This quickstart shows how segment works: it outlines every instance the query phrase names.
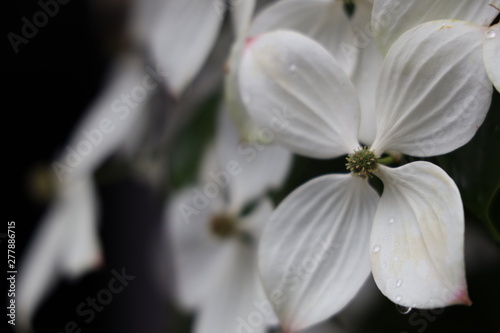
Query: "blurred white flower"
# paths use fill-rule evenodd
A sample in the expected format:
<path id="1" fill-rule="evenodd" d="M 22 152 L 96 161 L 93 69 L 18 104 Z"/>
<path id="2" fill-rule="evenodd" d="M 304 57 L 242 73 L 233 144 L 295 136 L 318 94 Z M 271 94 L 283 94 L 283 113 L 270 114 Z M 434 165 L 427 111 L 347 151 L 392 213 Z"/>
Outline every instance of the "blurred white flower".
<path id="1" fill-rule="evenodd" d="M 51 164 L 57 188 L 55 201 L 37 227 L 36 232 L 28 247 L 19 271 L 19 285 L 17 297 L 19 325 L 22 329 L 29 330 L 38 306 L 49 294 L 60 278 L 75 278 L 97 267 L 103 261 L 98 233 L 98 216 L 99 212 L 93 180 L 93 173 L 110 155 L 132 141 L 137 141 L 140 132 L 131 129 L 137 126 L 144 112 L 144 106 L 148 98 L 148 94 L 158 85 L 142 70 L 143 63 L 134 57 L 123 56 L 112 70 L 105 90 L 95 101 L 78 124 L 57 161 Z M 138 99 L 133 99 L 138 90 L 145 93 Z M 144 87 L 145 81 L 150 89 Z"/>
<path id="2" fill-rule="evenodd" d="M 277 105 L 285 105 L 294 118 L 286 129 L 276 135 L 276 140 L 297 153 L 316 158 L 332 158 L 348 154 L 348 167 L 352 174 L 323 176 L 309 182 L 297 189 L 277 208 L 265 230 L 259 249 L 259 267 L 267 296 L 277 291 L 284 293 L 283 301 L 272 304 L 286 332 L 294 332 L 319 322 L 341 310 L 355 295 L 371 271 L 380 290 L 395 303 L 408 307 L 431 308 L 455 304 L 469 304 L 464 273 L 463 248 L 463 210 L 459 192 L 451 178 L 440 168 L 428 162 L 416 162 L 394 169 L 379 165 L 377 160 L 387 151 L 423 157 L 447 153 L 467 143 L 473 136 L 484 119 L 490 105 L 492 88 L 482 62 L 482 29 L 452 21 L 446 30 L 438 21 L 423 24 L 405 33 L 392 47 L 386 56 L 377 87 L 375 108 L 377 133 L 369 149 L 359 147 L 360 108 L 355 89 L 335 60 L 321 45 L 299 34 L 285 31 L 264 34 L 247 44 L 240 69 L 239 82 L 247 109 L 258 124 L 268 123 Z M 316 254 L 321 262 L 310 269 L 294 287 L 290 288 L 290 271 Z M 384 191 L 380 199 L 367 180 L 373 173 L 384 182 Z M 331 250 L 319 251 L 312 245 L 320 238 L 327 239 Z"/>
<path id="3" fill-rule="evenodd" d="M 269 146 L 247 145 L 240 143 L 240 135 L 225 112 L 221 111 L 215 149 L 208 149 L 201 169 L 199 184 L 174 195 L 166 207 L 165 220 L 168 235 L 173 248 L 178 301 L 183 308 L 197 311 L 197 317 L 193 332 L 236 332 L 243 329 L 253 329 L 253 332 L 265 332 L 268 325 L 277 322 L 271 305 L 264 294 L 257 270 L 257 246 L 262 230 L 272 211 L 272 205 L 268 199 L 259 199 L 267 190 L 281 185 L 290 165 L 290 153 L 280 146 Z M 254 209 L 247 215 L 243 215 L 243 211 L 251 202 L 256 202 Z"/>
<path id="4" fill-rule="evenodd" d="M 224 17 L 227 5 L 223 0 L 139 0 L 134 2 L 134 7 L 131 28 L 131 34 L 139 46 L 146 47 L 147 52 L 151 54 L 153 62 L 160 68 L 166 80 L 168 88 L 173 97 L 179 98 L 202 67 L 217 39 Z"/>
<path id="5" fill-rule="evenodd" d="M 38 307 L 61 277 L 75 278 L 97 267 L 102 261 L 101 248 L 97 232 L 97 220 L 98 208 L 93 181 L 88 177 L 71 183 L 60 190 L 55 201 L 39 224 L 37 232 L 30 244 L 20 267 L 17 293 L 18 315 L 18 325 L 21 330 L 30 331 L 32 319 Z"/>
<path id="6" fill-rule="evenodd" d="M 262 228 L 271 214 L 272 206 L 268 201 L 260 201 L 253 213 L 246 217 L 235 214 L 220 200 L 213 202 L 210 207 L 201 210 L 188 221 L 184 219 L 180 210 L 182 205 L 190 205 L 195 199 L 193 192 L 197 188 L 192 188 L 177 194 L 170 203 L 169 212 L 166 222 L 169 228 L 169 235 L 173 246 L 178 298 L 184 309 L 197 309 L 197 317 L 193 332 L 236 332 L 238 326 L 245 326 L 249 315 L 258 309 L 259 304 L 264 303 L 265 311 L 260 312 L 260 322 L 252 326 L 256 332 L 265 332 L 267 323 L 274 317 L 272 308 L 264 293 L 258 276 L 257 263 L 257 244 Z"/>

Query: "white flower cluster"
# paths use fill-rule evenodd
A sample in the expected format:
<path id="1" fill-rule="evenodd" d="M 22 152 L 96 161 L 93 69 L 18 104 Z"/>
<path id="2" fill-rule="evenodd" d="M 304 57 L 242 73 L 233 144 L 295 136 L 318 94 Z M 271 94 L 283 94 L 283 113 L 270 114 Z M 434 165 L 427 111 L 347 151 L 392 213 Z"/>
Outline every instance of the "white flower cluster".
<path id="1" fill-rule="evenodd" d="M 493 87 L 500 90 L 500 24 L 491 25 L 499 14 L 499 0 L 349 0 L 352 12 L 346 11 L 346 0 L 277 0 L 257 12 L 255 0 L 225 1 L 174 0 L 166 1 L 136 1 L 137 10 L 131 30 L 135 39 L 145 45 L 160 70 L 169 93 L 179 100 L 202 67 L 220 34 L 224 12 L 231 16 L 234 40 L 225 67 L 224 98 L 218 115 L 215 141 L 206 151 L 196 184 L 171 195 L 165 204 L 165 233 L 172 250 L 175 273 L 176 299 L 179 306 L 196 314 L 194 333 L 264 332 L 279 325 L 287 333 L 301 331 L 316 332 L 331 331 L 330 325 L 321 323 L 339 312 L 354 298 L 371 273 L 380 291 L 391 301 L 405 308 L 431 309 L 456 304 L 470 305 L 464 268 L 464 211 L 458 187 L 442 168 L 425 160 L 399 165 L 404 155 L 424 158 L 449 153 L 471 141 L 489 111 Z M 99 262 L 100 247 L 96 237 L 95 206 L 89 174 L 128 137 L 141 112 L 129 109 L 131 116 L 116 122 L 117 130 L 84 161 L 61 191 L 66 201 L 48 217 L 55 231 L 61 229 L 70 205 L 85 211 L 72 224 L 86 236 L 65 257 L 54 253 L 62 249 L 54 245 L 46 271 L 56 266 L 64 272 L 79 273 Z M 275 208 L 266 193 L 283 185 L 291 167 L 293 154 L 319 159 L 345 158 L 346 173 L 320 176 L 296 188 Z M 134 83 L 145 81 L 143 68 L 135 63 L 127 65 L 129 75 L 115 80 L 123 85 L 105 95 L 82 126 L 87 131 L 97 125 L 117 97 L 114 91 L 134 91 Z M 44 280 L 23 300 L 28 321 L 43 294 Z M 380 192 L 371 185 L 376 177 L 384 184 Z M 133 108 L 141 109 L 148 99 L 144 96 Z M 58 245 L 56 231 L 45 236 Z M 27 265 L 37 266 L 38 257 L 33 255 Z M 80 190 L 88 200 L 72 199 Z M 72 141 L 76 147 L 82 135 Z"/>
<path id="2" fill-rule="evenodd" d="M 294 332 L 308 328 L 336 314 L 354 297 L 371 272 L 380 291 L 399 306 L 427 309 L 456 304 L 470 304 L 465 279 L 463 249 L 464 217 L 460 194 L 452 179 L 439 166 L 422 161 L 395 167 L 385 166 L 405 155 L 427 157 L 448 153 L 468 143 L 482 123 L 491 104 L 492 82 L 498 88 L 499 25 L 490 26 L 499 10 L 487 1 L 355 1 L 355 12 L 349 17 L 343 9 L 343 1 L 277 1 L 251 20 L 251 5 L 236 7 L 236 40 L 232 49 L 226 81 L 226 107 L 237 123 L 242 138 L 258 138 L 257 133 L 286 111 L 290 120 L 281 130 L 273 133 L 273 143 L 282 145 L 297 154 L 315 158 L 335 158 L 347 155 L 347 174 L 332 174 L 313 179 L 295 190 L 275 209 L 270 218 L 255 223 L 266 223 L 258 245 L 257 266 L 265 293 L 285 332 Z M 190 291 L 183 294 L 192 296 L 193 286 L 210 287 L 212 295 L 205 298 L 209 306 L 201 306 L 196 332 L 236 332 L 244 327 L 240 319 L 252 313 L 253 301 L 262 297 L 260 291 L 247 298 L 248 290 L 255 290 L 255 285 L 235 276 L 256 265 L 253 258 L 236 264 L 227 259 L 224 269 L 192 251 L 208 254 L 209 250 L 192 248 L 194 232 L 183 237 L 177 226 L 171 226 L 178 259 L 179 283 Z M 267 160 L 269 173 L 277 173 L 273 180 L 281 179 L 284 169 L 275 165 L 282 157 Z M 383 193 L 379 195 L 368 183 L 374 175 L 384 183 Z M 253 320 L 252 329 L 263 332 L 267 320 Z M 205 281 L 211 274 L 221 274 L 218 287 Z M 249 177 L 259 171 L 250 165 L 241 177 Z M 240 292 L 234 292 L 231 300 L 221 298 L 236 285 Z M 236 221 L 240 206 L 231 210 L 232 221 Z M 297 267 L 307 267 L 307 274 L 297 274 Z M 217 214 L 212 212 L 212 217 L 203 216 L 205 226 Z M 173 213 L 169 222 L 180 221 Z M 222 260 L 220 256 L 213 254 L 212 260 Z M 245 223 L 243 218 L 239 225 L 245 231 Z M 253 241 L 245 247 L 256 247 Z M 194 272 L 205 272 L 201 278 Z M 265 179 L 260 188 L 267 188 Z"/>

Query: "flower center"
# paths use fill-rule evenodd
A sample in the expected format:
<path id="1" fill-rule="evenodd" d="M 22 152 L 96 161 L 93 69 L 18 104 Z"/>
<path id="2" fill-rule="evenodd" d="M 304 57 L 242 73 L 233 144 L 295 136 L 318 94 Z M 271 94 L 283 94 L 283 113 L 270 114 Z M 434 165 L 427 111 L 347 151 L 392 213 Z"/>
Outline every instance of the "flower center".
<path id="1" fill-rule="evenodd" d="M 236 221 L 231 217 L 227 215 L 218 215 L 213 216 L 211 220 L 209 225 L 211 232 L 215 235 L 220 238 L 227 238 L 231 236 L 235 233 L 236 229 Z"/>
<path id="2" fill-rule="evenodd" d="M 366 147 L 362 147 L 347 156 L 346 160 L 347 160 L 346 166 L 353 176 L 359 177 L 365 179 L 372 176 L 373 171 L 377 169 L 378 164 L 377 159 L 373 151 L 370 150 Z"/>

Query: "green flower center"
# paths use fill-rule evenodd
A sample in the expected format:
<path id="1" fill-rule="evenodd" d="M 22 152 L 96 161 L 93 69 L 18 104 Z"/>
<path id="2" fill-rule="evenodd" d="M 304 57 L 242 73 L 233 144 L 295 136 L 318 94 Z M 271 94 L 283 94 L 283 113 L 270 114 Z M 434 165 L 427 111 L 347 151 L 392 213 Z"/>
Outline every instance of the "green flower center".
<path id="1" fill-rule="evenodd" d="M 363 147 L 352 153 L 348 155 L 346 159 L 347 161 L 346 166 L 353 176 L 359 177 L 364 179 L 372 177 L 372 173 L 376 170 L 378 165 L 376 157 L 373 151 L 369 150 L 367 147 Z"/>

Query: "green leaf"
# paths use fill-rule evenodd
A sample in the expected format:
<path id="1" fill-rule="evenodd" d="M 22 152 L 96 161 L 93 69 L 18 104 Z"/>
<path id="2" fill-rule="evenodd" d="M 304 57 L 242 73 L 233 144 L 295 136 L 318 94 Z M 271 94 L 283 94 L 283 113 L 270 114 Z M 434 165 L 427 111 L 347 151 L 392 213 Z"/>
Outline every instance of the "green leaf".
<path id="1" fill-rule="evenodd" d="M 175 141 L 170 154 L 170 175 L 171 185 L 173 189 L 178 189 L 187 185 L 195 182 L 198 175 L 198 170 L 206 148 L 207 144 L 212 141 L 215 129 L 215 119 L 221 95 L 217 94 L 202 104 L 196 114 L 179 134 Z"/>
<path id="2" fill-rule="evenodd" d="M 495 241 L 500 242 L 500 226 L 494 220 L 493 215 L 499 215 L 493 211 L 493 207 L 498 207 L 498 204 L 492 204 L 493 201 L 499 201 L 498 190 L 500 186 L 500 97 L 499 93 L 495 91 L 490 109 L 486 118 L 474 137 L 469 143 L 454 152 L 438 157 L 437 160 L 441 167 L 446 170 L 455 181 L 460 190 L 465 207 L 485 224 Z"/>

